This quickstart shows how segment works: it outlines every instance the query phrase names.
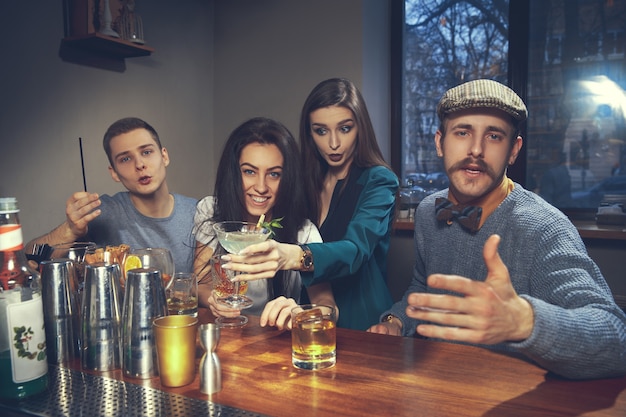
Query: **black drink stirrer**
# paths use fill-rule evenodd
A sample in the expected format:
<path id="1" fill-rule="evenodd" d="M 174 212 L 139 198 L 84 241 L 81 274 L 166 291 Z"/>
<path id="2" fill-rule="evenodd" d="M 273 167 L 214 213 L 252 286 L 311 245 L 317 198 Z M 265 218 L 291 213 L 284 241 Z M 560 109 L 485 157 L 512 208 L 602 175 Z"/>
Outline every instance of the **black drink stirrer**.
<path id="1" fill-rule="evenodd" d="M 84 190 L 86 193 L 87 191 L 86 179 L 85 174 L 85 168 L 83 154 L 82 139 L 83 138 L 79 137 L 80 156 L 81 160 L 82 174 Z"/>

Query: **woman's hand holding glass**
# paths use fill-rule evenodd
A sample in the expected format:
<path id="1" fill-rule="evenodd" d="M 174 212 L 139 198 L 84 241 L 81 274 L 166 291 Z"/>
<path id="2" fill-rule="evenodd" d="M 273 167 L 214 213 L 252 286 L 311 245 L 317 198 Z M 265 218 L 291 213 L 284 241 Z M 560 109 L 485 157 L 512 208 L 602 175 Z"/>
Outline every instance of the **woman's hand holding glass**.
<path id="1" fill-rule="evenodd" d="M 231 319 L 235 319 L 241 315 L 241 310 L 229 307 L 217 299 L 223 295 L 218 289 L 226 285 L 232 286 L 232 282 L 226 282 L 224 277 L 220 276 L 222 274 L 219 270 L 220 254 L 212 258 L 212 269 L 211 274 L 213 278 L 213 288 L 207 300 L 208 306 L 212 313 L 218 320 L 223 322 L 224 318 Z M 285 328 L 291 330 L 291 309 L 297 305 L 296 300 L 282 296 L 268 302 L 264 308 L 260 320 L 261 327 L 270 326 L 275 326 L 281 330 Z"/>
<path id="2" fill-rule="evenodd" d="M 229 307 L 222 303 L 219 303 L 216 296 L 215 291 L 211 291 L 211 293 L 208 299 L 208 305 L 211 312 L 215 317 L 222 317 L 233 318 L 241 316 L 241 310 Z"/>
<path id="3" fill-rule="evenodd" d="M 249 246 L 238 254 L 229 254 L 222 257 L 223 264 L 221 268 L 241 273 L 234 279 L 242 281 L 249 281 L 261 279 L 273 278 L 278 270 L 299 270 L 302 256 L 302 250 L 298 245 L 292 244 L 280 243 L 274 240 L 267 240 L 267 241 Z"/>

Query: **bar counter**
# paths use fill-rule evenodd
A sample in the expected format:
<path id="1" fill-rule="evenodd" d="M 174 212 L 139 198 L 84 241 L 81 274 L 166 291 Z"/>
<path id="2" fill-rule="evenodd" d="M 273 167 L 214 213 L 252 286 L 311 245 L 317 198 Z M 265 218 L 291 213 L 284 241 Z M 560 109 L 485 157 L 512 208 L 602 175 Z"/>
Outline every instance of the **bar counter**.
<path id="1" fill-rule="evenodd" d="M 319 371 L 298 370 L 291 365 L 291 337 L 289 332 L 258 326 L 258 317 L 249 316 L 250 322 L 242 330 L 223 329 L 217 351 L 222 365 L 222 391 L 208 397 L 199 391 L 199 376 L 189 385 L 178 388 L 162 387 L 158 377 L 147 380 L 135 380 L 123 377 L 121 370 L 105 373 L 82 372 L 78 361 L 59 367 L 51 366 L 51 386 L 49 392 L 18 403 L 0 403 L 0 416 L 30 415 L 190 415 L 251 416 L 258 415 L 281 416 L 364 416 L 368 415 L 413 416 L 626 416 L 626 377 L 600 380 L 572 381 L 560 378 L 519 357 L 496 353 L 480 348 L 456 344 L 374 334 L 346 329 L 337 329 L 337 363 L 335 367 Z M 208 311 L 201 308 L 200 322 L 212 321 Z M 196 358 L 198 365 L 203 351 L 198 343 Z"/>
<path id="2" fill-rule="evenodd" d="M 590 220 L 572 219 L 572 222 L 576 227 L 582 239 L 590 238 L 595 239 L 617 240 L 626 241 L 626 225 L 599 224 L 594 220 Z M 414 232 L 414 223 L 413 219 L 406 218 L 402 219 L 395 219 L 393 229 L 395 230 Z"/>

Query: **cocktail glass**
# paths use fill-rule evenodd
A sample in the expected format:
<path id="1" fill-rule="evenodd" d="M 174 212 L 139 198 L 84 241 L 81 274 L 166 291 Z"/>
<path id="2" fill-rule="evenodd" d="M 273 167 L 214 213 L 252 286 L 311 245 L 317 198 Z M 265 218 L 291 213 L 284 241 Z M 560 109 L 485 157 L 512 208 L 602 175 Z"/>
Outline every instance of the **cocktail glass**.
<path id="1" fill-rule="evenodd" d="M 265 241 L 270 235 L 270 230 L 250 222 L 234 221 L 226 221 L 213 224 L 216 235 L 221 246 L 229 253 L 237 254 L 247 247 L 251 245 Z M 233 286 L 223 286 L 232 289 L 223 294 L 216 291 L 217 301 L 223 305 L 240 310 L 253 306 L 253 300 L 240 291 L 241 282 L 235 281 Z M 225 318 L 221 317 L 215 320 L 222 327 L 239 327 L 245 325 L 248 321 L 247 317 L 242 315 L 236 318 Z M 223 271 L 220 267 L 220 271 L 212 271 L 223 277 Z M 231 281 L 237 273 L 229 271 Z"/>

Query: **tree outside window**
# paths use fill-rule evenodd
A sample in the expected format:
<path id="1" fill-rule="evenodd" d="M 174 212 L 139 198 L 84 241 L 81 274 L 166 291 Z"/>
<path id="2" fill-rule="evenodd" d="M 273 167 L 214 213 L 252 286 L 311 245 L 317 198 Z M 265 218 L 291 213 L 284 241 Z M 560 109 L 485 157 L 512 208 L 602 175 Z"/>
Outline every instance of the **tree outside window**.
<path id="1" fill-rule="evenodd" d="M 436 111 L 437 102 L 447 89 L 467 81 L 480 78 L 490 78 L 506 84 L 508 59 L 508 0 L 496 0 L 452 1 L 448 0 L 406 0 L 405 5 L 404 53 L 403 65 L 404 79 L 403 117 L 404 121 L 402 171 L 405 185 L 420 186 L 428 193 L 447 185 L 446 181 L 438 182 L 427 178 L 437 178 L 443 171 L 442 161 L 436 155 L 433 138 L 438 126 Z"/>

